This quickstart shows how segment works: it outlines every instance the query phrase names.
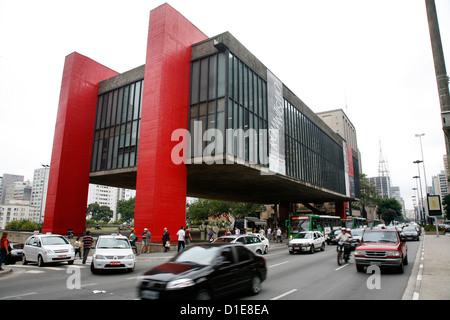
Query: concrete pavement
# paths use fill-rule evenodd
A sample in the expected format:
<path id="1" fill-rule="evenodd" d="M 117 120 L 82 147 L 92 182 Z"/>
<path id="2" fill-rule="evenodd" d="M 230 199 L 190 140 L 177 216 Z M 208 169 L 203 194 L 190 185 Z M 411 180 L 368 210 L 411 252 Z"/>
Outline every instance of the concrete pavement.
<path id="1" fill-rule="evenodd" d="M 450 234 L 436 236 L 436 234 L 422 235 L 417 255 L 414 257 L 409 256 L 410 263 L 414 261 L 414 266 L 402 299 L 403 300 L 450 300 Z M 137 261 L 144 261 L 149 259 L 163 261 L 173 256 L 177 252 L 173 251 L 166 252 L 155 252 L 147 254 L 142 254 L 137 256 Z M 12 272 L 12 267 L 3 265 L 3 271 L 0 271 L 0 278 Z M 281 244 L 270 241 L 270 249 L 285 247 L 287 242 Z M 77 259 L 74 264 L 81 264 L 81 260 Z M 86 265 L 90 264 L 91 257 L 89 257 Z"/>

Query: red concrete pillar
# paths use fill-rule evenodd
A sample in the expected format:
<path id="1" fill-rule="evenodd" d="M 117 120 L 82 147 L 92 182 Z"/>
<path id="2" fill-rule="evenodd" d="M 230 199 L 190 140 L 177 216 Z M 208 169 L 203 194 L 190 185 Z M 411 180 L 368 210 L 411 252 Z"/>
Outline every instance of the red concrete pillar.
<path id="1" fill-rule="evenodd" d="M 336 216 L 338 216 L 345 219 L 346 215 L 347 202 L 335 202 L 335 208 Z"/>
<path id="2" fill-rule="evenodd" d="M 187 129 L 188 125 L 191 45 L 208 38 L 190 22 L 166 3 L 159 7 L 151 11 L 148 38 L 139 143 L 136 190 L 135 217 L 135 231 L 139 234 L 147 227 L 152 234 L 152 241 L 161 241 L 164 227 L 167 227 L 173 239 L 180 226 L 185 224 L 186 207 L 187 169 L 185 164 L 175 165 L 171 159 L 171 151 L 178 142 L 171 142 L 172 131 L 181 128 Z"/>
<path id="3" fill-rule="evenodd" d="M 118 74 L 118 73 L 90 59 L 75 52 L 66 57 L 63 74 L 54 138 L 44 221 L 43 232 L 48 232 L 66 234 L 68 229 L 73 229 L 74 234 L 80 234 L 85 231 L 86 214 L 91 158 L 99 82 Z"/>

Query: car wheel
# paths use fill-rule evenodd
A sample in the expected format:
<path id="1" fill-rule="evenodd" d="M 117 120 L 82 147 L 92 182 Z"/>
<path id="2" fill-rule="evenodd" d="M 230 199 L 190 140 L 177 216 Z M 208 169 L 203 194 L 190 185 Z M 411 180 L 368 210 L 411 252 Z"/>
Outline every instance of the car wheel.
<path id="1" fill-rule="evenodd" d="M 397 270 L 399 274 L 403 274 L 404 272 L 404 264 L 403 262 L 398 266 Z"/>
<path id="2" fill-rule="evenodd" d="M 265 246 L 264 254 L 267 254 L 268 252 L 268 246 Z"/>
<path id="3" fill-rule="evenodd" d="M 27 265 L 28 264 L 28 260 L 27 262 L 25 254 L 23 254 L 22 259 L 22 263 L 23 265 Z"/>
<path id="4" fill-rule="evenodd" d="M 314 254 L 315 250 L 315 249 L 314 245 L 311 245 L 310 248 L 310 254 Z"/>
<path id="5" fill-rule="evenodd" d="M 68 261 L 69 266 L 70 265 L 73 265 L 74 264 L 74 260 L 72 260 Z"/>
<path id="6" fill-rule="evenodd" d="M 258 249 L 257 251 L 256 249 L 256 254 L 261 255 L 262 253 L 260 249 Z"/>
<path id="7" fill-rule="evenodd" d="M 253 276 L 251 283 L 250 293 L 253 295 L 257 295 L 261 290 L 261 284 L 262 282 L 259 276 L 255 275 L 256 276 Z"/>
<path id="8" fill-rule="evenodd" d="M 403 261 L 403 265 L 408 265 L 409 261 L 408 263 L 408 256 L 406 255 Z"/>
<path id="9" fill-rule="evenodd" d="M 358 272 L 364 272 L 364 266 L 356 264 L 357 273 Z"/>
<path id="10" fill-rule="evenodd" d="M 321 247 L 320 250 L 323 251 L 325 250 L 325 242 L 323 242 Z"/>
<path id="11" fill-rule="evenodd" d="M 208 290 L 204 289 L 202 289 L 197 293 L 196 298 L 196 300 L 211 300 L 211 297 Z"/>
<path id="12" fill-rule="evenodd" d="M 99 272 L 99 270 L 95 268 L 93 263 L 91 263 L 90 268 L 91 273 L 94 274 L 98 274 Z"/>
<path id="13" fill-rule="evenodd" d="M 38 260 L 37 262 L 39 267 L 43 267 L 45 264 L 42 256 L 40 255 L 38 255 Z"/>

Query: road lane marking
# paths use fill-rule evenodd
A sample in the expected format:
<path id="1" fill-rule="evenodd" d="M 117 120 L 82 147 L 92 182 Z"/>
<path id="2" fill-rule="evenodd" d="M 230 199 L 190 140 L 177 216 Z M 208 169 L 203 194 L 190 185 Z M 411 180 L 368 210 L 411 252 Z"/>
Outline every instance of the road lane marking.
<path id="1" fill-rule="evenodd" d="M 347 263 L 343 265 L 342 266 L 335 269 L 335 271 L 337 271 L 349 265 L 349 263 Z"/>
<path id="2" fill-rule="evenodd" d="M 0 298 L 0 300 L 12 299 L 16 298 L 20 298 L 25 296 L 34 295 L 38 293 L 36 292 L 29 292 L 31 293 L 21 294 L 22 295 L 9 296 Z"/>
<path id="3" fill-rule="evenodd" d="M 299 289 L 294 289 L 292 290 L 291 290 L 287 292 L 277 296 L 269 300 L 277 300 L 286 296 L 292 293 L 297 291 Z"/>
<path id="4" fill-rule="evenodd" d="M 286 262 L 282 262 L 274 265 L 269 266 L 269 268 L 275 267 L 281 265 L 288 263 L 290 262 L 288 261 L 284 261 Z"/>

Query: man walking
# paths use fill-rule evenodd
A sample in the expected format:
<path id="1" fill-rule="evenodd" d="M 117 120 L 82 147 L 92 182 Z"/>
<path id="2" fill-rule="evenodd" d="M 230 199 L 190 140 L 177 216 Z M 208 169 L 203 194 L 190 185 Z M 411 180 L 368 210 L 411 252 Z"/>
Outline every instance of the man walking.
<path id="1" fill-rule="evenodd" d="M 93 239 L 94 240 L 92 236 L 90 236 L 90 231 L 86 231 L 86 235 L 82 238 L 83 250 L 83 257 L 82 264 L 85 264 L 86 261 L 93 243 Z"/>
<path id="2" fill-rule="evenodd" d="M 185 248 L 185 233 L 184 228 L 182 225 L 180 229 L 177 233 L 178 239 L 178 252 Z"/>

